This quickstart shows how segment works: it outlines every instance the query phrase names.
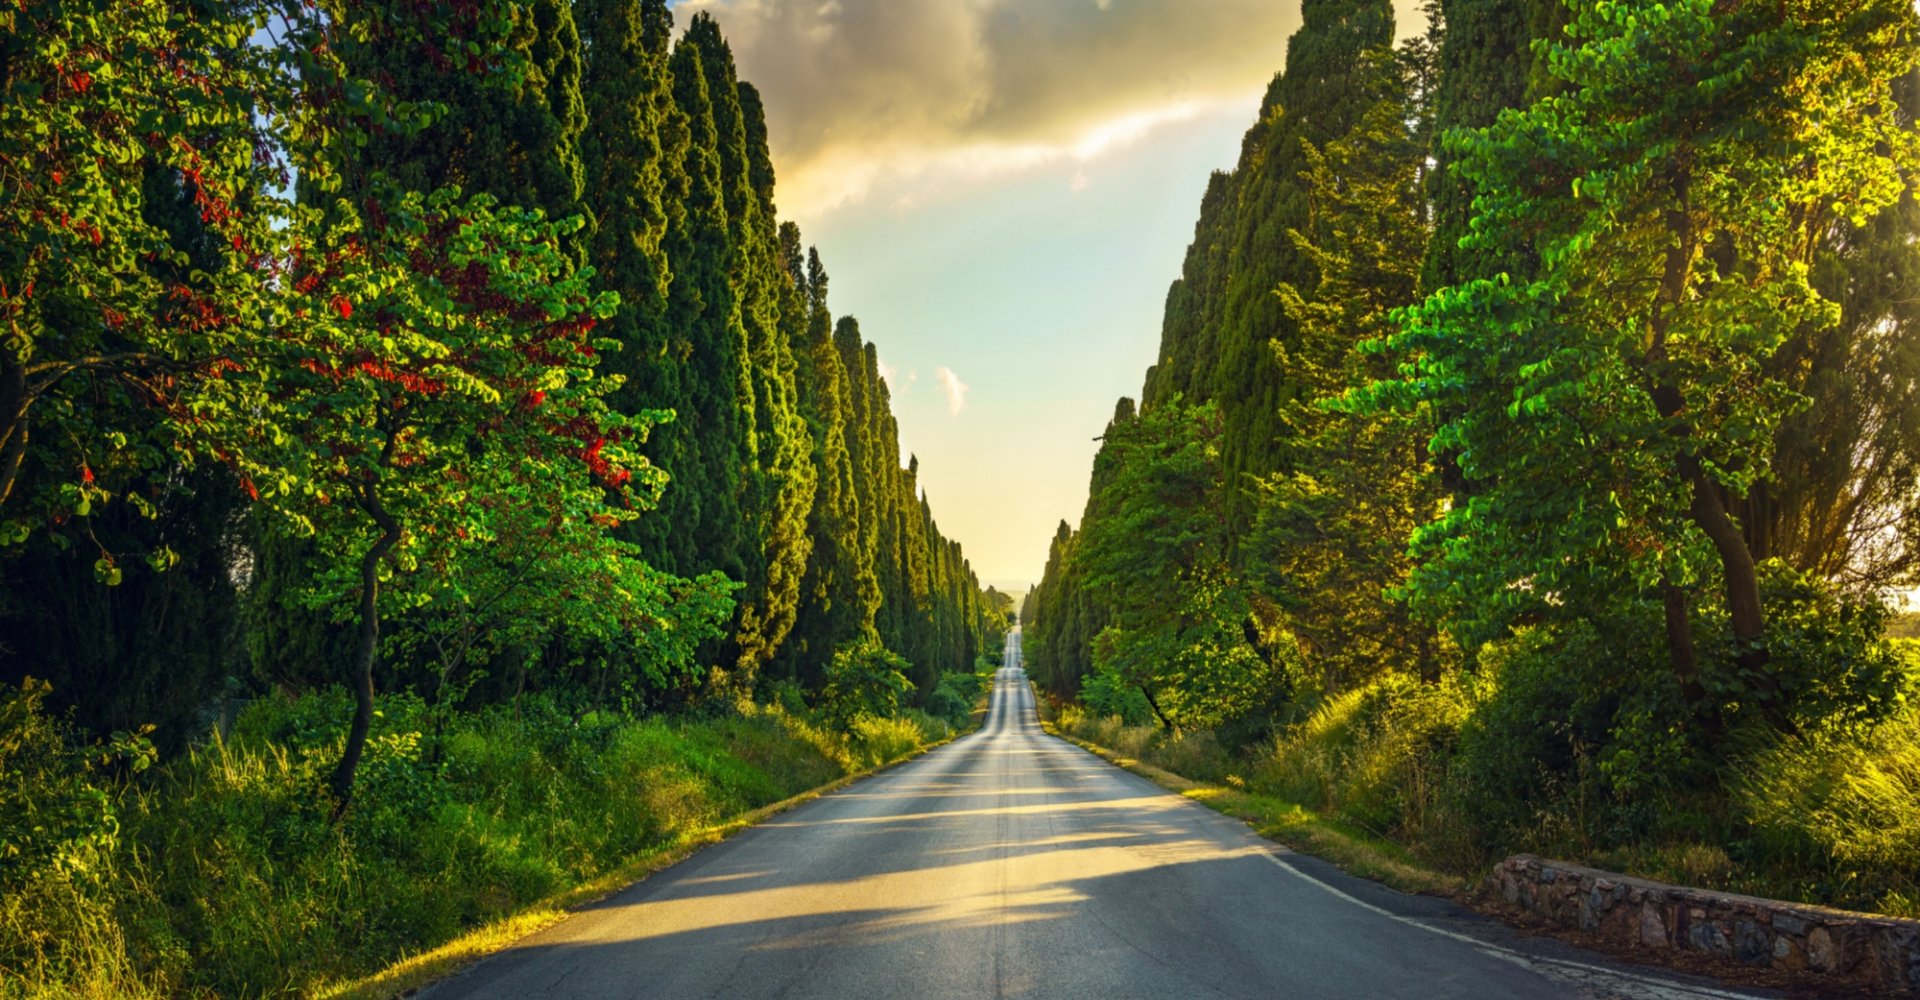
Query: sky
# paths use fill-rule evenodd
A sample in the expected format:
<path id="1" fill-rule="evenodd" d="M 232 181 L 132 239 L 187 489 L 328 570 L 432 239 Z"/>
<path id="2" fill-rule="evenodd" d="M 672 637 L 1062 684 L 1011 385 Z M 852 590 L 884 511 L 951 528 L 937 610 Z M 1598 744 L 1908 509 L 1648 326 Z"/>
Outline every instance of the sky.
<path id="1" fill-rule="evenodd" d="M 698 10 L 712 14 L 732 44 L 740 75 L 763 92 L 776 171 L 778 208 L 822 254 L 836 315 L 853 315 L 880 351 L 905 451 L 919 457 L 921 481 L 943 533 L 960 541 L 982 583 L 1020 591 L 1039 580 L 1057 523 L 1078 524 L 1098 437 L 1121 396 L 1136 396 L 1157 348 L 1165 294 L 1179 270 L 1210 172 L 1230 168 L 1300 17 L 1292 0 L 684 0 L 674 6 L 682 25 Z M 1403 33 L 1415 3 L 1400 0 Z"/>

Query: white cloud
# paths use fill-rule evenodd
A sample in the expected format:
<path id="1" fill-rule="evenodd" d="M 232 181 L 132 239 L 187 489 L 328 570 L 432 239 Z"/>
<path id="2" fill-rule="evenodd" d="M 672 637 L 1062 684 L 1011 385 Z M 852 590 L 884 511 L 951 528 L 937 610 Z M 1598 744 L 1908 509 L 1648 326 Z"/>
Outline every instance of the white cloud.
<path id="1" fill-rule="evenodd" d="M 936 371 L 936 376 L 946 399 L 950 415 L 959 415 L 966 408 L 966 397 L 971 388 L 946 366 L 940 366 Z"/>
<path id="2" fill-rule="evenodd" d="M 893 398 L 897 399 L 903 396 L 917 380 L 917 372 L 910 370 L 904 372 L 897 366 L 888 363 L 885 358 L 876 355 L 876 365 L 879 375 L 886 384 Z"/>

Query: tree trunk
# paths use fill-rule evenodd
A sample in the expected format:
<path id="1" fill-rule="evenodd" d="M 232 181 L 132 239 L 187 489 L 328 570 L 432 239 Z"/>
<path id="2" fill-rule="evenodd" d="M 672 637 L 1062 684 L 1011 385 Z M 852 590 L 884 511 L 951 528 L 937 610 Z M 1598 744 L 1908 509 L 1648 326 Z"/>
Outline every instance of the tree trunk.
<path id="1" fill-rule="evenodd" d="M 377 654 L 379 636 L 378 597 L 380 563 L 400 538 L 400 525 L 381 505 L 376 485 L 366 485 L 360 489 L 360 506 L 383 532 L 361 559 L 360 631 L 353 680 L 356 698 L 356 709 L 343 754 L 331 778 L 331 788 L 336 803 L 334 813 L 336 818 L 344 811 L 350 801 L 356 770 L 364 750 L 374 709 L 373 667 Z"/>
<path id="2" fill-rule="evenodd" d="M 1139 688 L 1156 717 L 1164 729 L 1177 732 L 1177 728 L 1161 709 L 1151 691 L 1146 685 L 1142 684 Z"/>
<path id="3" fill-rule="evenodd" d="M 1696 459 L 1687 456 L 1680 464 L 1692 483 L 1692 501 L 1689 512 L 1691 518 L 1711 540 L 1722 562 L 1725 597 L 1738 650 L 1738 661 L 1743 668 L 1758 670 L 1766 665 L 1770 657 L 1765 638 L 1766 623 L 1759 590 L 1756 562 L 1739 527 L 1730 516 L 1715 485 Z"/>
<path id="4" fill-rule="evenodd" d="M 24 362 L 10 355 L 0 363 L 5 369 L 0 372 L 0 418 L 5 421 L 0 426 L 0 505 L 4 504 L 10 497 L 23 463 L 29 436 L 27 387 Z"/>
<path id="5" fill-rule="evenodd" d="M 1689 276 L 1699 246 L 1689 212 L 1691 151 L 1684 149 L 1674 154 L 1674 173 L 1670 183 L 1674 201 L 1665 218 L 1673 240 L 1667 251 L 1660 288 L 1650 320 L 1650 337 L 1642 364 L 1653 380 L 1650 395 L 1660 415 L 1671 423 L 1667 432 L 1677 448 L 1673 467 L 1692 494 L 1687 516 L 1709 537 L 1722 563 L 1724 592 L 1734 634 L 1739 665 L 1767 687 L 1770 679 L 1763 669 L 1769 659 L 1754 556 L 1742 532 L 1728 512 L 1718 487 L 1693 448 L 1691 428 L 1680 419 L 1686 407 L 1684 394 L 1663 369 L 1667 361 L 1667 340 L 1674 313 L 1687 300 Z M 1699 686 L 1697 656 L 1693 647 L 1684 593 L 1670 582 L 1664 583 L 1669 649 L 1677 677 L 1684 688 Z"/>
<path id="6" fill-rule="evenodd" d="M 1674 671 L 1684 694 L 1689 700 L 1697 704 L 1705 700 L 1706 693 L 1699 679 L 1697 655 L 1693 640 L 1690 603 L 1685 589 L 1663 577 L 1661 586 L 1663 597 L 1667 641 Z"/>

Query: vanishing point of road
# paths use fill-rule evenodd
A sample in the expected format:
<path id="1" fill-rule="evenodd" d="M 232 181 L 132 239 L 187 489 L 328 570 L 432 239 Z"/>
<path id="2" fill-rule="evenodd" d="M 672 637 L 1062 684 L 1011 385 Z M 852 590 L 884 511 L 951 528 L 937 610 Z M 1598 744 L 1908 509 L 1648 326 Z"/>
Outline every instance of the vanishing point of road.
<path id="1" fill-rule="evenodd" d="M 1257 837 L 1244 825 L 1154 785 L 1040 730 L 1015 633 L 981 730 L 902 765 L 788 811 L 591 906 L 429 990 L 429 1000 L 580 998 L 852 1000 L 906 998 L 1230 998 L 1553 1000 L 1739 1000 L 1761 996 L 1624 965 L 1548 939 L 1525 937 L 1441 899 L 1403 895 Z"/>

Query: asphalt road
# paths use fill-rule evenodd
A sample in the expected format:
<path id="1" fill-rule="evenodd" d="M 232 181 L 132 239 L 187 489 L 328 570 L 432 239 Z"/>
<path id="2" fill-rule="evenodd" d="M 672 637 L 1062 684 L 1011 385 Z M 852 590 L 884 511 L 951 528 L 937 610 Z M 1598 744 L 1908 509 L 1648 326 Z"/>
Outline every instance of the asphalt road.
<path id="1" fill-rule="evenodd" d="M 820 998 L 1314 998 L 1320 1000 L 1559 998 L 1642 1000 L 1725 1000 L 1756 996 L 1627 966 L 1552 941 L 1526 938 L 1442 900 L 1399 894 L 1258 838 L 1243 826 L 1041 732 L 1014 635 L 982 730 L 906 764 L 792 810 L 628 888 L 427 991 L 432 1000 L 471 998 Z"/>

